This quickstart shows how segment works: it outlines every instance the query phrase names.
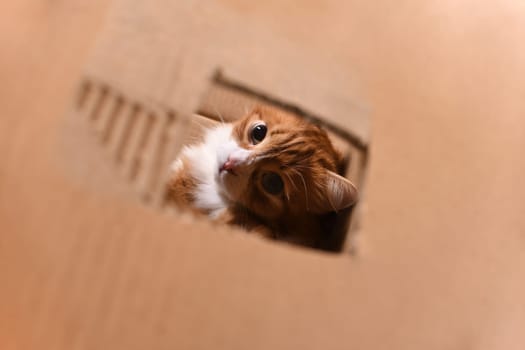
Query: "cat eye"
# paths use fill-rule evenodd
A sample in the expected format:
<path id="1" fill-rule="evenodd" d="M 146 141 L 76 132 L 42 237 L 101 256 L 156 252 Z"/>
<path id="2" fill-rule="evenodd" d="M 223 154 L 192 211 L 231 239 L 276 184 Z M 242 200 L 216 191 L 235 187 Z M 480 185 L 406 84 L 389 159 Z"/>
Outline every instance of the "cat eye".
<path id="1" fill-rule="evenodd" d="M 262 179 L 262 186 L 266 192 L 271 193 L 269 194 L 275 195 L 279 194 L 283 191 L 284 187 L 284 184 L 281 178 L 278 174 L 271 172 L 263 174 Z"/>
<path id="2" fill-rule="evenodd" d="M 250 138 L 251 142 L 255 145 L 263 141 L 267 133 L 267 128 L 265 124 L 261 123 L 257 124 L 251 129 L 250 134 Z"/>

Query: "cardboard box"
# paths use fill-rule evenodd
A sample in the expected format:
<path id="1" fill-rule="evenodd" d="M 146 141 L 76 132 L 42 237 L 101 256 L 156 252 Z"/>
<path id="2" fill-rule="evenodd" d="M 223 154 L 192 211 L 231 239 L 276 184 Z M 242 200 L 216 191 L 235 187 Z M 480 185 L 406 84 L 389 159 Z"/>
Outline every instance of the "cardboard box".
<path id="1" fill-rule="evenodd" d="M 4 154 L 0 175 L 0 349 L 142 349 L 146 348 L 187 349 L 348 349 L 418 349 L 425 348 L 522 349 L 525 345 L 525 239 L 523 161 L 521 151 L 525 146 L 523 112 L 524 11 L 517 2 L 496 4 L 443 2 L 361 3 L 328 1 L 251 3 L 228 0 L 199 2 L 118 0 L 105 18 L 106 1 L 83 4 L 10 2 L 0 5 L 5 30 L 0 31 L 4 84 L 0 93 L 0 148 Z M 234 82 L 302 109 L 351 134 L 370 147 L 362 186 L 365 190 L 355 254 L 323 252 L 265 240 L 228 227 L 221 227 L 161 208 L 162 167 L 178 149 L 217 69 Z M 86 88 L 96 92 L 91 109 L 80 108 L 78 98 Z"/>

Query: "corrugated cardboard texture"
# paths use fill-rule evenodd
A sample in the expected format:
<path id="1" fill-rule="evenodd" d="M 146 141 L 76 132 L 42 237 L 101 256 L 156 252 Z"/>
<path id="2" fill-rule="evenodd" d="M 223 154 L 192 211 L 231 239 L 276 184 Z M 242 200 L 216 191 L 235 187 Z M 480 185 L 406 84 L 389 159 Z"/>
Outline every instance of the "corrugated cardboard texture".
<path id="1" fill-rule="evenodd" d="M 525 124 L 524 119 L 525 59 L 525 8 L 517 2 L 482 3 L 477 2 L 305 2 L 300 8 L 290 2 L 249 3 L 225 0 L 197 8 L 194 16 L 204 23 L 216 13 L 220 21 L 211 27 L 226 39 L 212 44 L 208 57 L 219 56 L 229 34 L 254 28 L 280 40 L 282 52 L 264 50 L 265 42 L 253 41 L 254 58 L 248 54 L 249 66 L 231 65 L 232 75 L 288 98 L 336 121 L 347 108 L 346 99 L 316 94 L 315 82 L 321 75 L 341 88 L 337 76 L 352 77 L 347 93 L 370 107 L 372 124 L 371 153 L 367 183 L 367 201 L 358 256 L 328 255 L 261 240 L 237 231 L 159 212 L 124 195 L 102 192 L 74 181 L 65 168 L 61 139 L 81 70 L 103 18 L 106 4 L 103 0 L 88 2 L 11 1 L 1 3 L 0 142 L 2 161 L 0 171 L 0 348 L 4 349 L 271 349 L 382 349 L 523 349 L 525 345 L 525 257 L 524 174 Z M 193 95 L 209 72 L 198 70 L 192 83 L 192 70 L 182 69 L 181 81 L 194 88 L 184 93 L 166 86 L 169 76 L 154 83 L 146 71 L 156 65 L 129 60 L 143 71 L 130 74 L 101 73 L 102 78 L 127 76 L 127 81 L 108 82 L 177 106 L 192 106 Z M 139 1 L 119 1 L 99 37 L 98 55 L 104 34 L 120 25 L 115 16 L 129 17 L 129 46 L 143 52 L 135 37 L 150 34 L 158 16 L 177 22 L 176 4 L 156 7 Z M 308 91 L 260 77 L 258 66 L 284 73 L 287 81 L 311 67 L 311 77 L 301 81 Z M 281 67 L 281 57 L 293 57 L 298 67 Z M 91 68 L 98 58 L 91 57 L 87 63 Z M 148 22 L 134 21 L 142 16 L 152 19 Z"/>

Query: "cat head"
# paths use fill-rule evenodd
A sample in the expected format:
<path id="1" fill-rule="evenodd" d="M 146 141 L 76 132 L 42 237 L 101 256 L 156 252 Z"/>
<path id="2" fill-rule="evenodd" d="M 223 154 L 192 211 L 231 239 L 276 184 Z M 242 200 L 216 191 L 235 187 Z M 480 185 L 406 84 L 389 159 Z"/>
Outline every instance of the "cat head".
<path id="1" fill-rule="evenodd" d="M 284 215 L 307 213 L 318 214 L 341 210 L 354 204 L 357 198 L 357 190 L 351 182 L 336 173 L 341 163 L 341 156 L 334 148 L 324 130 L 317 126 L 292 115 L 266 107 L 257 107 L 253 111 L 234 123 L 229 140 L 218 147 L 217 153 L 218 167 L 216 177 L 222 195 L 232 202 L 242 205 L 261 217 L 268 219 L 276 219 Z"/>

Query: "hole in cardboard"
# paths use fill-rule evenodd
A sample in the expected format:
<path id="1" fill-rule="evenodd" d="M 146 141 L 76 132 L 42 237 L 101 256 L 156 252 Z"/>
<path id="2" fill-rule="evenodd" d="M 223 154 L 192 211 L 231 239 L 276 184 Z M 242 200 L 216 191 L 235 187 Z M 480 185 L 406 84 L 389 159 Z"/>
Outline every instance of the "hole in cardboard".
<path id="1" fill-rule="evenodd" d="M 193 120 L 193 128 L 202 128 L 202 124 L 208 125 L 210 121 L 233 121 L 242 117 L 254 107 L 258 105 L 267 105 L 287 112 L 296 115 L 320 126 L 327 131 L 334 146 L 342 152 L 345 160 L 339 169 L 339 174 L 351 180 L 361 193 L 367 154 L 367 144 L 349 130 L 344 130 L 328 122 L 326 118 L 314 114 L 301 107 L 276 98 L 270 95 L 236 82 L 225 77 L 218 72 L 213 78 L 208 90 L 203 97 Z M 333 252 L 339 252 L 343 250 L 355 251 L 355 247 L 351 239 L 352 234 L 357 231 L 359 221 L 357 205 L 345 210 L 324 215 L 321 220 L 323 235 L 319 236 L 314 244 L 296 240 L 292 242 L 298 244 Z"/>
<path id="2" fill-rule="evenodd" d="M 95 79 L 85 79 L 79 88 L 75 106 L 75 116 L 89 125 L 95 141 L 109 154 L 109 166 L 116 170 L 116 182 L 100 181 L 110 189 L 118 182 L 124 182 L 145 202 L 158 207 L 163 207 L 168 204 L 166 197 L 167 171 L 175 156 L 174 152 L 180 148 L 181 141 L 176 135 L 180 135 L 180 124 L 174 112 L 161 106 L 148 104 L 127 95 L 115 88 Z M 360 201 L 356 206 L 337 213 L 329 213 L 322 218 L 323 236 L 318 239 L 314 245 L 298 241 L 292 242 L 332 252 L 346 251 L 351 252 L 356 250 L 352 238 L 359 227 L 359 213 L 363 200 L 363 182 L 367 160 L 367 144 L 349 130 L 339 128 L 331 124 L 327 119 L 312 113 L 299 106 L 286 102 L 217 74 L 212 80 L 191 120 L 190 128 L 182 130 L 189 140 L 194 139 L 199 133 L 199 128 L 205 128 L 217 122 L 222 118 L 226 121 L 233 121 L 249 112 L 256 105 L 267 105 L 297 115 L 321 126 L 326 130 L 335 146 L 344 154 L 345 160 L 338 172 L 348 178 L 357 186 L 360 193 Z M 85 173 L 85 177 L 94 177 L 92 173 Z"/>

